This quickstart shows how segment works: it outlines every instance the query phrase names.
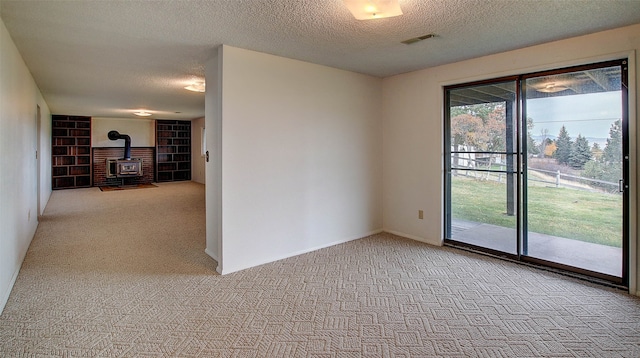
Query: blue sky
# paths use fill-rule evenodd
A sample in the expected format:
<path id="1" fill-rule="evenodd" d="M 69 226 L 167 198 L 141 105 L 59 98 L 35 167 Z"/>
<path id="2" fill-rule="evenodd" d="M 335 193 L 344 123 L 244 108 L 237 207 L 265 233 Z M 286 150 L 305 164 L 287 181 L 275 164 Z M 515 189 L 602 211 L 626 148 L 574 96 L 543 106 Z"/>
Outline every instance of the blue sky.
<path id="1" fill-rule="evenodd" d="M 622 117 L 621 91 L 606 92 L 576 95 L 534 99 L 527 100 L 527 117 L 532 118 L 534 123 L 534 127 L 531 132 L 532 136 L 537 139 L 541 134 L 541 129 L 547 129 L 550 136 L 556 137 L 563 124 L 573 140 L 580 134 L 584 137 L 591 138 L 599 138 L 604 141 L 608 137 L 611 124 Z"/>

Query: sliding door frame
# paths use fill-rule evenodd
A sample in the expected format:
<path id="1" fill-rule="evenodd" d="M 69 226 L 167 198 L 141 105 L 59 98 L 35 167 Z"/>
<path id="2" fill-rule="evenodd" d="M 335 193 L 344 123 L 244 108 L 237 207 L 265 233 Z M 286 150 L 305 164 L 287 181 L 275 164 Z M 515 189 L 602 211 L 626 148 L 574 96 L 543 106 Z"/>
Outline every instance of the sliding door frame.
<path id="1" fill-rule="evenodd" d="M 629 131 L 631 125 L 629 121 L 631 109 L 629 105 L 629 57 L 621 59 L 597 62 L 581 65 L 564 67 L 548 70 L 452 85 L 444 86 L 444 160 L 444 242 L 449 245 L 463 247 L 522 262 L 545 266 L 599 279 L 625 287 L 630 287 L 630 248 L 630 233 L 632 229 L 630 219 L 630 196 L 635 190 L 631 188 L 631 180 L 637 178 L 631 177 L 630 172 L 632 153 L 629 152 L 631 139 Z M 621 66 L 621 82 L 622 114 L 621 118 L 622 136 L 623 177 L 622 210 L 622 276 L 618 277 L 532 257 L 527 255 L 528 226 L 527 221 L 527 144 L 522 131 L 526 128 L 526 88 L 523 84 L 527 78 L 531 78 L 612 66 Z M 450 239 L 452 230 L 451 195 L 451 123 L 450 90 L 507 81 L 516 81 L 516 90 L 515 111 L 517 128 L 516 135 L 517 166 L 514 170 L 516 174 L 516 219 L 517 251 L 516 255 Z"/>
<path id="2" fill-rule="evenodd" d="M 521 91 L 520 86 L 519 75 L 515 75 L 446 86 L 444 89 L 444 142 L 445 154 L 451 154 L 451 139 L 447 129 L 451 126 L 450 99 L 450 90 L 493 84 L 511 82 L 515 83 L 515 108 L 512 108 L 512 115 L 515 116 L 514 125 L 516 143 L 513 144 L 515 150 L 516 160 L 516 164 L 513 173 L 504 172 L 506 175 L 515 174 L 515 183 L 517 194 L 515 199 L 516 233 L 516 254 L 496 250 L 468 243 L 456 241 L 454 245 L 488 253 L 492 255 L 504 257 L 514 260 L 520 260 L 519 237 L 522 229 L 521 190 L 521 170 L 522 166 L 521 155 L 516 154 L 521 151 L 522 145 L 519 133 L 521 130 L 521 121 L 518 120 L 521 108 L 519 96 Z M 451 174 L 452 170 L 450 158 L 446 158 L 444 162 L 444 228 L 445 242 L 453 241 L 447 238 L 452 231 L 451 222 Z M 482 173 L 483 170 L 474 170 Z M 502 154 L 510 155 L 506 152 Z"/>
<path id="3" fill-rule="evenodd" d="M 620 66 L 621 70 L 621 105 L 622 113 L 621 117 L 623 170 L 622 175 L 623 184 L 622 203 L 622 275 L 618 277 L 533 257 L 527 255 L 526 244 L 528 228 L 526 215 L 523 216 L 522 249 L 521 261 L 556 268 L 608 281 L 627 287 L 629 283 L 629 186 L 629 155 L 629 118 L 628 95 L 628 59 L 620 59 L 562 68 L 525 74 L 521 76 L 520 83 L 530 78 L 555 75 L 564 73 L 582 71 L 597 68 Z M 520 100 L 522 104 L 521 121 L 526 121 L 526 86 L 522 86 L 522 91 L 520 95 Z M 523 185 L 523 210 L 526 214 L 527 198 L 527 185 Z M 523 154 L 523 166 L 527 169 L 527 157 Z M 524 183 L 527 183 L 527 170 L 524 170 Z M 527 152 L 526 143 L 524 143 L 522 154 Z"/>

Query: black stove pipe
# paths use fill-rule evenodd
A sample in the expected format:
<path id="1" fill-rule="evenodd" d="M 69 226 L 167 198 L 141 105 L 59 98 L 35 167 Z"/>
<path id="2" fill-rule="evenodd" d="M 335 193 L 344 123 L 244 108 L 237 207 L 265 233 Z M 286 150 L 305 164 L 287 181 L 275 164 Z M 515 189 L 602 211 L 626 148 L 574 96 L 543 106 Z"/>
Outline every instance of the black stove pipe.
<path id="1" fill-rule="evenodd" d="M 113 130 L 108 132 L 108 138 L 111 140 L 116 140 L 123 139 L 125 140 L 124 153 L 124 159 L 126 160 L 130 160 L 131 158 L 131 139 L 129 135 L 123 134 L 121 134 L 117 131 Z"/>

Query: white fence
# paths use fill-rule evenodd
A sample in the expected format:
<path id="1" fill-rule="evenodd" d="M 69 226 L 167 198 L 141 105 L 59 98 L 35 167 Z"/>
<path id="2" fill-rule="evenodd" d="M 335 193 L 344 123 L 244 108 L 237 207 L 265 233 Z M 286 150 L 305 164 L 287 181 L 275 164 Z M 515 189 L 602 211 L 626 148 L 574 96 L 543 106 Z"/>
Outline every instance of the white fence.
<path id="1" fill-rule="evenodd" d="M 483 180 L 491 180 L 499 182 L 504 182 L 508 173 L 506 173 L 506 165 L 501 163 L 503 154 L 493 155 L 487 155 L 480 157 L 474 153 L 457 153 L 452 156 L 452 175 L 456 176 L 461 175 Z M 529 182 L 540 183 L 555 187 L 561 187 L 596 192 L 610 192 L 608 193 L 620 192 L 620 183 L 616 183 L 563 173 L 559 170 L 555 171 L 531 168 L 527 168 L 528 173 L 527 178 Z M 539 173 L 542 175 L 533 175 L 533 173 Z"/>

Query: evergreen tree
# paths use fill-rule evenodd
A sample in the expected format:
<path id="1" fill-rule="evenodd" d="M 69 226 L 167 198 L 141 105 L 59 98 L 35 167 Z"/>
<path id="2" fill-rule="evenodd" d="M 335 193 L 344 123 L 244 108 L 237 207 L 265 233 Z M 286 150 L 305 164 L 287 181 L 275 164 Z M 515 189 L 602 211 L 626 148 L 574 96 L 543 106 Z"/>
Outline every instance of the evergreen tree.
<path id="1" fill-rule="evenodd" d="M 622 134 L 621 121 L 617 119 L 611 126 L 608 139 L 604 149 L 603 158 L 606 163 L 612 164 L 617 163 L 621 163 L 622 159 Z"/>
<path id="2" fill-rule="evenodd" d="M 592 147 L 591 149 L 591 153 L 594 160 L 598 162 L 602 159 L 603 154 L 603 150 L 602 150 L 597 142 L 595 142 Z"/>
<path id="3" fill-rule="evenodd" d="M 532 136 L 531 130 L 532 130 L 534 126 L 533 119 L 531 118 L 527 118 L 526 122 L 527 132 L 527 153 L 531 155 L 536 155 L 540 153 L 540 149 Z"/>
<path id="4" fill-rule="evenodd" d="M 572 142 L 570 137 L 564 125 L 562 127 L 555 142 L 557 148 L 555 152 L 554 151 L 554 156 L 559 164 L 569 164 L 572 148 Z"/>
<path id="5" fill-rule="evenodd" d="M 587 162 L 591 159 L 591 151 L 589 143 L 587 139 L 579 134 L 575 141 L 572 145 L 571 151 L 569 159 L 569 163 L 573 168 L 578 169 L 582 169 Z"/>
<path id="6" fill-rule="evenodd" d="M 604 150 L 600 150 L 599 146 L 594 145 L 592 152 L 596 160 L 591 160 L 585 164 L 584 169 L 583 176 L 600 180 L 614 184 L 618 182 L 622 177 L 622 132 L 620 119 L 612 124 Z M 593 183 L 592 186 L 599 186 L 608 191 L 615 192 L 618 190 L 617 185 L 609 185 L 601 183 Z M 598 157 L 598 149 L 600 152 L 600 160 Z"/>

